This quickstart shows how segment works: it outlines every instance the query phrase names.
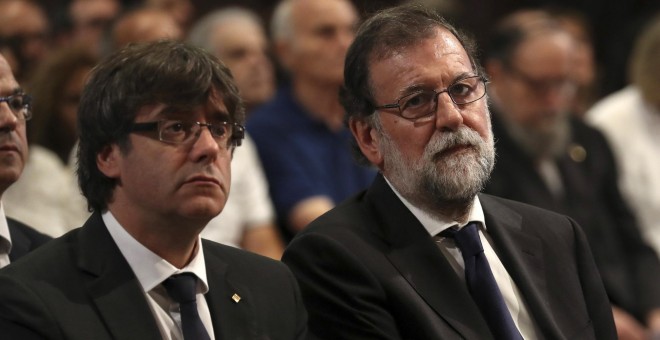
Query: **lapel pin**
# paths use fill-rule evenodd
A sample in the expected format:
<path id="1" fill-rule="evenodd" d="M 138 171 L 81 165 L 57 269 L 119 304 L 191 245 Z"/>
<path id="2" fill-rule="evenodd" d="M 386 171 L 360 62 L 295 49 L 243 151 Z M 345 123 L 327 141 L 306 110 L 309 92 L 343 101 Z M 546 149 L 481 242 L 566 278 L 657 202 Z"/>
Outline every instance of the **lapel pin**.
<path id="1" fill-rule="evenodd" d="M 238 302 L 242 299 L 241 298 L 238 294 L 234 293 L 231 298 L 232 298 L 232 300 L 236 303 L 240 303 Z"/>
<path id="2" fill-rule="evenodd" d="M 587 157 L 587 151 L 582 145 L 578 144 L 571 144 L 568 149 L 568 154 L 569 156 L 574 162 L 579 163 L 584 162 Z"/>

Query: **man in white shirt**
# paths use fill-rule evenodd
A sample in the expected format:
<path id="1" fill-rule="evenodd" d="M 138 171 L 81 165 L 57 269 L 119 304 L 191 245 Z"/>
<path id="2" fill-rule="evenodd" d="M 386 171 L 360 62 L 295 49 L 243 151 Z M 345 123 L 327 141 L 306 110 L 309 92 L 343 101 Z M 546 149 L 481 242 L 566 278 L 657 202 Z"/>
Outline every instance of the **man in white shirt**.
<path id="1" fill-rule="evenodd" d="M 0 334 L 52 339 L 223 339 L 250 338 L 293 339 L 304 338 L 306 331 L 306 315 L 295 280 L 284 264 L 248 252 L 200 239 L 199 234 L 208 222 L 222 210 L 229 194 L 230 164 L 233 151 L 242 141 L 244 114 L 241 99 L 226 67 L 205 51 L 172 41 L 132 45 L 111 55 L 95 68 L 82 95 L 78 113 L 78 126 L 80 133 L 78 177 L 81 190 L 93 212 L 85 225 L 53 241 L 32 256 L 0 274 Z"/>
<path id="2" fill-rule="evenodd" d="M 5 58 L 0 53 L 0 197 L 20 177 L 27 159 L 26 121 L 30 118 L 30 100 L 17 83 Z M 6 218 L 3 206 L 0 200 L 0 269 L 39 246 L 48 241 L 50 237 L 43 235 L 15 220 Z"/>

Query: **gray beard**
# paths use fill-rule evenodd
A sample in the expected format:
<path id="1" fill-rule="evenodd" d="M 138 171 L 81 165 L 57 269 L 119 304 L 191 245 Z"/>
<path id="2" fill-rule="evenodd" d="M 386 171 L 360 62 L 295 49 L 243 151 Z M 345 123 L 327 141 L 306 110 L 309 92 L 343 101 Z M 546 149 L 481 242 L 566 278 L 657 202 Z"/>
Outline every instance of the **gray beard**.
<path id="1" fill-rule="evenodd" d="M 570 142 L 571 134 L 570 120 L 567 114 L 561 117 L 549 127 L 542 129 L 538 129 L 527 128 L 509 119 L 505 114 L 501 114 L 502 121 L 511 138 L 529 155 L 535 159 L 552 158 L 558 158 L 564 154 Z"/>
<path id="2" fill-rule="evenodd" d="M 462 127 L 454 132 L 436 132 L 425 149 L 421 159 L 410 159 L 399 150 L 385 133 L 381 132 L 382 139 L 381 150 L 385 158 L 385 168 L 387 177 L 390 182 L 403 197 L 430 214 L 447 216 L 449 212 L 459 209 L 469 208 L 474 198 L 484 187 L 489 178 L 495 163 L 495 152 L 492 133 L 487 141 L 483 140 L 481 136 L 475 131 L 466 127 Z M 461 151 L 457 154 L 445 155 L 444 151 L 459 145 L 469 145 L 470 149 Z"/>

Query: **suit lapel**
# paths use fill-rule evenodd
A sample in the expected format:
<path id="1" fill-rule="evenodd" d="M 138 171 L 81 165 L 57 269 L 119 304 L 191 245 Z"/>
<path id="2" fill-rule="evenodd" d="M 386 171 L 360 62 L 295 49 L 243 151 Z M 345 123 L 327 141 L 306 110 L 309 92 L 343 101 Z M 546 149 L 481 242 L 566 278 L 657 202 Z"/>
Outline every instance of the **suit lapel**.
<path id="1" fill-rule="evenodd" d="M 8 228 L 12 242 L 12 247 L 9 256 L 10 261 L 13 262 L 19 258 L 27 254 L 30 250 L 32 241 L 17 227 L 15 227 L 14 223 L 11 219 L 7 219 Z"/>
<path id="2" fill-rule="evenodd" d="M 484 211 L 488 233 L 493 241 L 495 251 L 522 294 L 529 312 L 543 335 L 548 338 L 563 338 L 553 318 L 548 305 L 547 281 L 545 275 L 542 246 L 541 241 L 535 236 L 525 233 L 522 227 L 523 221 L 520 215 L 487 195 L 479 196 Z"/>
<path id="3" fill-rule="evenodd" d="M 215 338 L 219 340 L 248 339 L 255 339 L 259 337 L 259 328 L 257 324 L 257 320 L 249 290 L 243 285 L 232 277 L 231 272 L 232 268 L 215 253 L 207 250 L 211 246 L 208 242 L 204 244 L 204 253 L 206 264 L 207 277 L 209 286 L 209 291 L 206 295 L 207 302 L 212 316 Z M 234 294 L 239 298 L 237 303 Z"/>
<path id="4" fill-rule="evenodd" d="M 161 339 L 160 331 L 140 285 L 137 279 L 107 230 L 99 213 L 94 213 L 82 228 L 79 235 L 78 264 L 84 275 L 88 275 L 87 286 L 90 296 L 96 305 L 100 315 L 112 337 L 118 339 Z"/>
<path id="5" fill-rule="evenodd" d="M 386 217 L 377 222 L 383 237 L 390 245 L 389 251 L 386 255 L 393 265 L 414 289 L 439 316 L 465 338 L 491 339 L 492 336 L 476 305 L 473 301 L 466 287 L 460 280 L 431 237 L 415 217 L 403 204 L 382 177 L 379 175 L 367 194 L 366 199 L 373 207 L 376 216 Z"/>

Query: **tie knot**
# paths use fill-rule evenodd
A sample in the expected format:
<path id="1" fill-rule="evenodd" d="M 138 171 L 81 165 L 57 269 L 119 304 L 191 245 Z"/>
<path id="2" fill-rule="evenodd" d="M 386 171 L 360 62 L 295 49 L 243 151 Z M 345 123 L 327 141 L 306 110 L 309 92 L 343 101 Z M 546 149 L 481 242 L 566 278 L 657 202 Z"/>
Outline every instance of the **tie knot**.
<path id="1" fill-rule="evenodd" d="M 176 302 L 181 304 L 196 301 L 197 281 L 197 276 L 191 273 L 185 273 L 181 274 L 173 275 L 164 281 L 163 285 L 166 289 L 170 297 Z"/>
<path id="2" fill-rule="evenodd" d="M 484 251 L 478 233 L 478 223 L 473 222 L 458 230 L 451 228 L 447 229 L 440 234 L 443 236 L 453 238 L 458 248 L 460 249 L 463 256 L 474 256 Z"/>

